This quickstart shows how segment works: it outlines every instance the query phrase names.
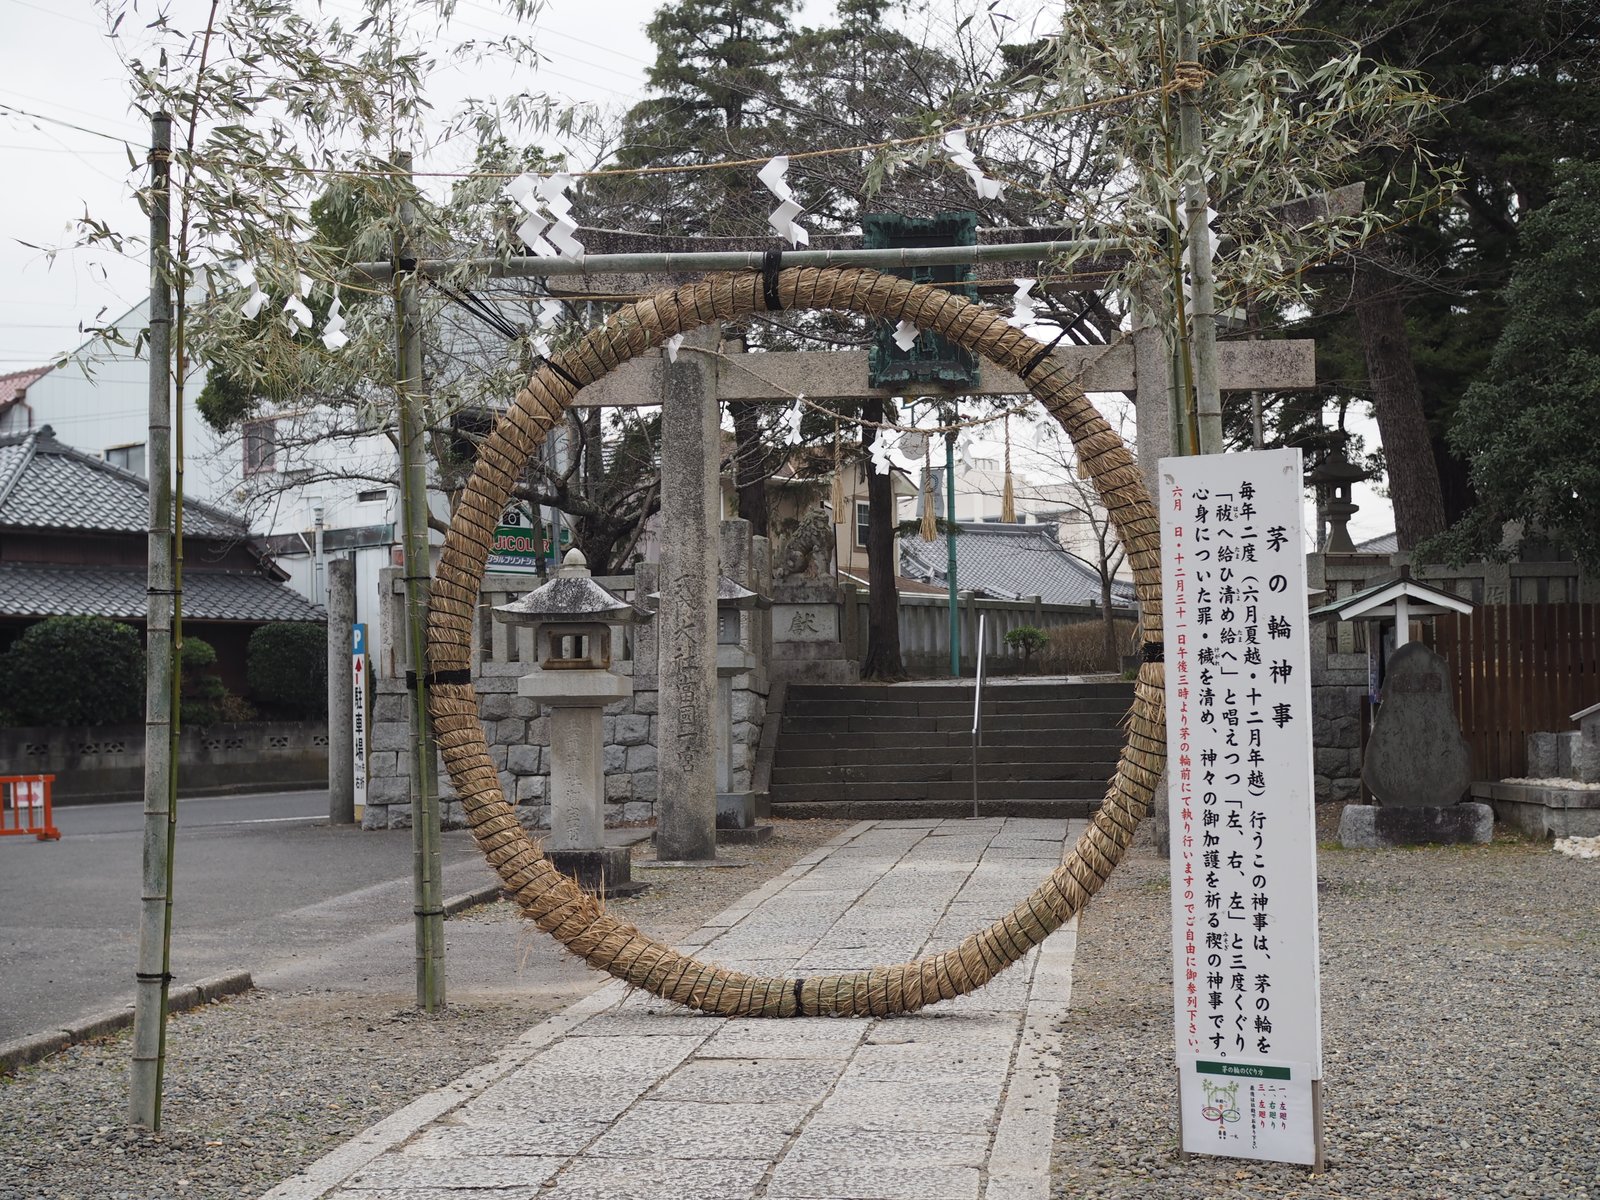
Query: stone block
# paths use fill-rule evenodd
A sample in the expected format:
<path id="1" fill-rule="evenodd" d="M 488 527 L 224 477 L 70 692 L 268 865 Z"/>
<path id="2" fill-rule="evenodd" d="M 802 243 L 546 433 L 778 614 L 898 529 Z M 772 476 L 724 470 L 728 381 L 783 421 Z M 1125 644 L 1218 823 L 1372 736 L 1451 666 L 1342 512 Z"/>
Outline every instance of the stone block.
<path id="1" fill-rule="evenodd" d="M 653 688 L 646 690 L 636 691 L 634 698 L 634 713 L 641 715 L 649 715 L 657 713 L 659 709 L 659 692 Z"/>
<path id="2" fill-rule="evenodd" d="M 508 764 L 508 747 L 502 743 L 491 742 L 488 746 L 488 751 L 491 761 L 497 770 L 505 771 Z"/>
<path id="3" fill-rule="evenodd" d="M 524 829 L 533 830 L 548 827 L 548 807 L 531 803 L 530 805 L 520 805 L 514 810 L 518 821 Z"/>
<path id="4" fill-rule="evenodd" d="M 1355 766 L 1353 753 L 1349 750 L 1341 747 L 1324 747 L 1319 745 L 1314 752 L 1314 769 L 1319 774 L 1335 776 L 1353 772 Z"/>
<path id="5" fill-rule="evenodd" d="M 521 744 L 508 747 L 506 766 L 512 773 L 523 776 L 540 774 L 543 770 L 543 748 L 538 745 Z"/>
<path id="6" fill-rule="evenodd" d="M 647 715 L 630 714 L 616 718 L 613 740 L 622 745 L 630 747 L 640 746 L 649 741 L 650 733 L 650 721 Z"/>
<path id="7" fill-rule="evenodd" d="M 409 752 L 411 748 L 411 736 L 409 722 L 383 722 L 374 724 L 369 749 L 381 751 Z"/>
<path id="8" fill-rule="evenodd" d="M 529 719 L 526 739 L 528 743 L 546 746 L 550 745 L 550 718 L 546 716 L 537 716 L 533 719 Z"/>
<path id="9" fill-rule="evenodd" d="M 361 823 L 361 828 L 368 831 L 389 829 L 388 804 L 375 804 L 370 802 L 365 806 Z"/>
<path id="10" fill-rule="evenodd" d="M 412 807 L 409 802 L 404 804 L 395 804 L 388 806 L 387 813 L 388 822 L 386 827 L 392 829 L 408 829 L 412 827 Z"/>
<path id="11" fill-rule="evenodd" d="M 507 693 L 491 693 L 479 697 L 479 710 L 480 718 L 485 721 L 496 721 L 517 717 L 516 702 L 521 698 Z"/>
<path id="12" fill-rule="evenodd" d="M 1339 838 L 1342 847 L 1353 849 L 1374 849 L 1429 844 L 1486 844 L 1493 838 L 1493 809 L 1487 804 L 1468 802 L 1449 806 L 1419 806 L 1386 807 L 1350 804 L 1345 807 L 1340 819 Z"/>
<path id="13" fill-rule="evenodd" d="M 512 746 L 523 744 L 527 741 L 528 722 L 525 718 L 515 717 L 496 721 L 492 727 L 485 730 L 491 743 Z"/>
<path id="14" fill-rule="evenodd" d="M 1588 783 L 1600 783 L 1600 719 L 1590 718 L 1584 721 L 1579 735 L 1573 745 L 1571 752 L 1573 776 L 1580 781 Z"/>
<path id="15" fill-rule="evenodd" d="M 1348 776 L 1330 780 L 1329 793 L 1329 800 L 1337 802 L 1356 801 L 1361 795 L 1360 779 L 1356 777 Z"/>
<path id="16" fill-rule="evenodd" d="M 398 752 L 392 751 L 379 751 L 368 753 L 368 777 L 391 776 L 400 773 L 400 756 Z"/>
<path id="17" fill-rule="evenodd" d="M 629 772 L 654 771 L 657 763 L 657 749 L 653 745 L 643 744 L 636 744 L 627 746 L 626 757 L 626 768 Z"/>
<path id="18" fill-rule="evenodd" d="M 406 722 L 408 710 L 407 697 L 403 694 L 379 695 L 374 703 L 372 717 L 374 726 L 390 722 Z"/>
<path id="19" fill-rule="evenodd" d="M 608 774 L 624 771 L 626 767 L 627 752 L 625 747 L 614 745 L 606 745 L 604 749 L 603 762 L 603 769 Z"/>
<path id="20" fill-rule="evenodd" d="M 658 797 L 658 777 L 655 771 L 642 771 L 634 774 L 634 798 L 639 801 L 654 802 Z"/>
<path id="21" fill-rule="evenodd" d="M 654 804 L 649 802 L 634 800 L 622 806 L 622 821 L 644 821 L 652 819 L 654 815 Z"/>
<path id="22" fill-rule="evenodd" d="M 408 776 L 393 775 L 384 777 L 368 777 L 368 804 L 387 804 L 408 802 L 410 797 L 410 785 Z"/>
<path id="23" fill-rule="evenodd" d="M 610 714 L 609 705 L 602 719 L 602 741 L 606 744 L 611 744 L 617 742 L 616 731 L 617 716 Z"/>
<path id="24" fill-rule="evenodd" d="M 547 778 L 543 776 L 532 775 L 518 777 L 514 795 L 518 804 L 533 803 L 542 803 L 546 798 Z"/>
<path id="25" fill-rule="evenodd" d="M 633 795 L 633 780 L 632 775 L 625 773 L 608 774 L 605 778 L 605 799 L 609 802 L 619 802 L 630 800 Z"/>
<path id="26" fill-rule="evenodd" d="M 1557 776 L 1559 755 L 1558 748 L 1559 734 L 1551 732 L 1538 732 L 1527 735 L 1528 778 L 1549 778 Z"/>
<path id="27" fill-rule="evenodd" d="M 464 807 L 460 802 L 452 801 L 442 805 L 441 816 L 441 828 L 447 830 L 461 829 L 466 827 L 466 816 Z"/>

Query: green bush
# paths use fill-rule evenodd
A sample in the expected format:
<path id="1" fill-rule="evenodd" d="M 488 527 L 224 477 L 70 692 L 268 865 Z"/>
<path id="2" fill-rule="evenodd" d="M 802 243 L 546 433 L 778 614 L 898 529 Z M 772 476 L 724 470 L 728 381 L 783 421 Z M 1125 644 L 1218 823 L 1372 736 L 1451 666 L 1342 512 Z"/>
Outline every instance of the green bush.
<path id="1" fill-rule="evenodd" d="M 1004 640 L 1009 648 L 1015 653 L 1020 653 L 1023 659 L 1023 672 L 1028 671 L 1034 653 L 1046 646 L 1049 641 L 1049 636 L 1044 630 L 1031 626 L 1021 626 L 1007 633 Z"/>
<path id="2" fill-rule="evenodd" d="M 322 624 L 278 622 L 262 626 L 251 635 L 247 650 L 247 683 L 254 703 L 279 715 L 297 719 L 324 716 L 327 710 L 327 633 Z"/>
<path id="3" fill-rule="evenodd" d="M 208 726 L 225 720 L 223 706 L 229 695 L 225 685 L 212 671 L 217 661 L 216 650 L 207 642 L 194 636 L 185 636 L 182 654 L 182 686 L 180 721 L 183 726 Z"/>
<path id="4" fill-rule="evenodd" d="M 18 723 L 25 725 L 101 725 L 135 722 L 142 718 L 145 692 L 145 656 L 138 631 L 128 625 L 93 616 L 52 617 L 29 627 L 0 657 L 0 706 Z"/>

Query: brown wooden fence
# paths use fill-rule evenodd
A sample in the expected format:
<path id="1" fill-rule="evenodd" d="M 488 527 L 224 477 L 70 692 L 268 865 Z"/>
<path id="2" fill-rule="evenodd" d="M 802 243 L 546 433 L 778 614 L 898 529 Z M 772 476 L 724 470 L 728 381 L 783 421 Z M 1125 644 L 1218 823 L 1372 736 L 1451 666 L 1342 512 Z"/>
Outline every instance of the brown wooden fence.
<path id="1" fill-rule="evenodd" d="M 1456 678 L 1456 705 L 1464 734 L 1471 748 L 1473 777 L 1482 780 L 1522 777 L 1527 771 L 1526 737 L 1531 732 L 1573 729 L 1569 715 L 1600 701 L 1600 604 L 1590 603 L 1483 605 L 1466 614 L 1435 617 L 1432 632 L 1432 646 L 1450 661 Z"/>

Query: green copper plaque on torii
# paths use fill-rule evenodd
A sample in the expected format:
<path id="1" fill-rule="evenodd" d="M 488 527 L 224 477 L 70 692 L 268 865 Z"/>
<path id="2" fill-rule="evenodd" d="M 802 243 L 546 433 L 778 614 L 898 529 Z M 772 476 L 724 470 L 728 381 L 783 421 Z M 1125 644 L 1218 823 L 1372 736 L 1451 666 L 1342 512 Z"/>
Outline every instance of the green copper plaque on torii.
<path id="1" fill-rule="evenodd" d="M 977 383 L 977 360 L 971 353 L 931 332 L 922 332 L 909 352 L 896 345 L 893 325 L 879 321 L 869 356 L 869 385 L 873 387 L 898 387 L 920 383 L 971 385 Z M 977 214 L 970 211 L 939 213 L 929 218 L 915 218 L 887 212 L 863 215 L 863 249 L 877 249 L 976 245 Z M 963 265 L 910 267 L 886 272 L 917 282 L 939 286 L 967 299 L 977 300 L 973 268 Z"/>

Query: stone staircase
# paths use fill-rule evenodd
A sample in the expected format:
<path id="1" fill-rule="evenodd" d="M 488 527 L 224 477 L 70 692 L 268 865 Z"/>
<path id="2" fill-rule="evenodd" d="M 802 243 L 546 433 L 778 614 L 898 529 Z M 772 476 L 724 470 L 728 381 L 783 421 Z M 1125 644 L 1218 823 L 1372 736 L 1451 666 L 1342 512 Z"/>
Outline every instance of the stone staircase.
<path id="1" fill-rule="evenodd" d="M 771 810 L 774 816 L 867 819 L 963 816 L 972 813 L 972 682 L 966 683 L 790 687 L 777 740 L 770 780 Z M 984 689 L 983 742 L 978 761 L 978 796 L 981 815 L 1086 817 L 1098 808 L 1122 746 L 1121 724 L 1133 701 L 1133 683 L 1060 683 L 987 681 Z"/>

